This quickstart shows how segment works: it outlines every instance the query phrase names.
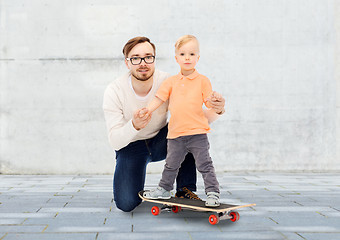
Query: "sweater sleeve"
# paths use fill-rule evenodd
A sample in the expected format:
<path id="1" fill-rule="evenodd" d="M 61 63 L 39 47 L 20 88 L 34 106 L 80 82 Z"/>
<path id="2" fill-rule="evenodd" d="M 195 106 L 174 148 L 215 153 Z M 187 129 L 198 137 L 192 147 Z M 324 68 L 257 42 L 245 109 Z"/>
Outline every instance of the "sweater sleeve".
<path id="1" fill-rule="evenodd" d="M 127 122 L 124 118 L 121 101 L 120 101 L 118 93 L 119 91 L 115 90 L 112 86 L 108 86 L 104 94 L 103 103 L 104 117 L 105 117 L 108 134 L 109 143 L 114 150 L 119 150 L 124 147 L 128 145 L 137 134 L 138 132 L 133 126 L 132 119 L 128 120 Z"/>

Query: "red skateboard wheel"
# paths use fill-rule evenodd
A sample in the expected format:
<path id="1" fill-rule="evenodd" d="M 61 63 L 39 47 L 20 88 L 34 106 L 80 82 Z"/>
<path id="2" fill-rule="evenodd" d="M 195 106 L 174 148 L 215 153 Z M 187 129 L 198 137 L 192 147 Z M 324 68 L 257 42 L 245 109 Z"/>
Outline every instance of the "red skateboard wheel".
<path id="1" fill-rule="evenodd" d="M 229 214 L 231 218 L 230 220 L 233 222 L 235 222 L 239 220 L 240 218 L 240 216 L 238 212 L 230 212 L 230 214 Z"/>
<path id="2" fill-rule="evenodd" d="M 155 216 L 159 215 L 160 211 L 159 207 L 155 206 L 154 205 L 151 209 L 151 213 Z"/>
<path id="3" fill-rule="evenodd" d="M 214 225 L 217 224 L 218 224 L 219 220 L 219 219 L 216 215 L 212 214 L 214 215 L 210 215 L 209 220 L 210 224 Z"/>
<path id="4" fill-rule="evenodd" d="M 177 213 L 180 211 L 181 211 L 181 207 L 176 206 L 172 206 L 172 212 Z"/>

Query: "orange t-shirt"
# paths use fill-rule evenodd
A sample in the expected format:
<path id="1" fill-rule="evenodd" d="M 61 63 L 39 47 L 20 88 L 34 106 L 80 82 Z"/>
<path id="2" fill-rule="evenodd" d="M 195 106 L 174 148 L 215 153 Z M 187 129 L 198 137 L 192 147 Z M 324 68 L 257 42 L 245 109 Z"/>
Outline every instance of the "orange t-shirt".
<path id="1" fill-rule="evenodd" d="M 191 74 L 185 77 L 180 73 L 165 80 L 160 87 L 156 94 L 157 97 L 164 101 L 169 100 L 169 110 L 171 115 L 168 128 L 168 134 L 167 138 L 170 139 L 176 138 L 182 136 L 198 134 L 208 133 L 210 129 L 207 118 L 205 116 L 202 107 L 203 103 L 206 103 L 207 99 L 212 93 L 212 87 L 208 78 L 200 74 L 196 70 Z"/>

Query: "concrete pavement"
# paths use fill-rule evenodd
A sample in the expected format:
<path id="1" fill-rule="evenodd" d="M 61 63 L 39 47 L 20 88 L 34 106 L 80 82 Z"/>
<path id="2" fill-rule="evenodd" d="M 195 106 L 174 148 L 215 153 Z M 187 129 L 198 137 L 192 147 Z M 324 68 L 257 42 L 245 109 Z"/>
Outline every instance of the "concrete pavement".
<path id="1" fill-rule="evenodd" d="M 0 175 L 0 240 L 52 239 L 91 240 L 119 239 L 259 239 L 321 240 L 325 239 L 340 240 L 340 173 L 279 173 L 245 172 L 217 174 L 222 191 L 221 201 L 226 203 L 237 204 L 257 203 L 255 207 L 240 209 L 240 221 L 233 223 L 228 220 L 221 221 L 218 225 L 210 225 L 208 221 L 209 213 L 194 212 L 186 210 L 179 213 L 165 212 L 157 216 L 151 215 L 150 210 L 153 204 L 143 203 L 131 213 L 124 213 L 117 209 L 112 199 L 112 176 L 106 175 L 83 176 L 11 175 Z M 156 186 L 161 174 L 148 174 L 146 181 L 146 189 Z M 203 182 L 199 175 L 198 180 L 199 196 L 204 198 Z"/>

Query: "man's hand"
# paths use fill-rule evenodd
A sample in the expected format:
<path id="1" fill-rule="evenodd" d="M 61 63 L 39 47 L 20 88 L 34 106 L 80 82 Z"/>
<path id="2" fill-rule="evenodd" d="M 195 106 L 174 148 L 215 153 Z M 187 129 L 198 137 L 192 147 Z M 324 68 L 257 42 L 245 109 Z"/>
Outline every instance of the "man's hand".
<path id="1" fill-rule="evenodd" d="M 212 109 L 218 114 L 223 114 L 225 111 L 224 107 L 225 105 L 225 100 L 222 96 L 222 95 L 214 91 L 211 96 L 207 99 L 210 104 Z"/>
<path id="2" fill-rule="evenodd" d="M 147 108 L 143 108 L 139 110 L 139 117 L 142 118 L 146 116 L 146 115 L 151 113 L 150 112 Z"/>
<path id="3" fill-rule="evenodd" d="M 140 130 L 146 127 L 149 122 L 150 122 L 151 118 L 151 114 L 146 108 L 142 108 L 142 109 L 137 110 L 134 114 L 132 121 L 132 123 L 135 129 L 139 131 Z"/>

